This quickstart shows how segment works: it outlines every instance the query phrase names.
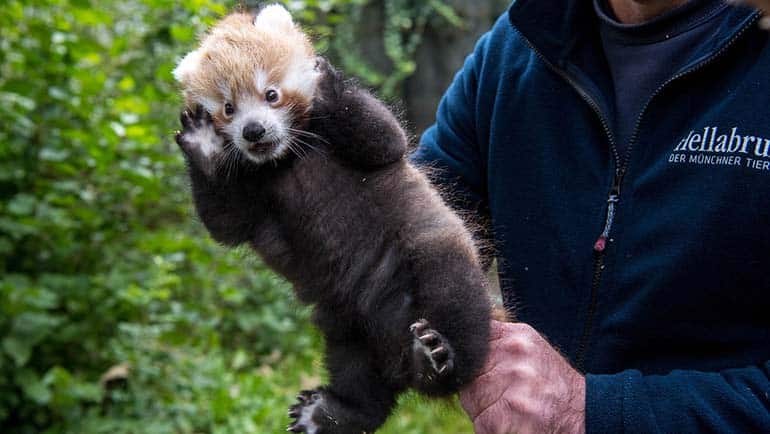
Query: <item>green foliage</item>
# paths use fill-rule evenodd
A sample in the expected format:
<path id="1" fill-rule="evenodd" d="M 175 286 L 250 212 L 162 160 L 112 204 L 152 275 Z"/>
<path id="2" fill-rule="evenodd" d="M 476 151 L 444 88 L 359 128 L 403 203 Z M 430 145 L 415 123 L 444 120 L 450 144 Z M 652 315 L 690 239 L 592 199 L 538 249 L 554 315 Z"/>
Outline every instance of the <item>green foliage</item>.
<path id="1" fill-rule="evenodd" d="M 448 25 L 459 28 L 463 27 L 463 22 L 453 9 L 441 0 L 306 0 L 302 1 L 279 0 L 291 9 L 294 14 L 308 29 L 318 42 L 317 49 L 344 67 L 347 72 L 360 78 L 366 85 L 377 88 L 383 97 L 396 99 L 400 93 L 399 85 L 416 71 L 414 56 L 421 42 L 426 26 L 431 22 L 438 25 Z M 364 57 L 361 46 L 361 39 L 381 39 L 382 53 L 387 61 L 385 66 L 375 67 L 370 60 L 374 53 Z M 379 23 L 372 23 L 373 18 L 382 20 L 381 29 L 377 30 Z"/>
<path id="2" fill-rule="evenodd" d="M 320 384 L 323 370 L 318 361 L 322 342 L 307 322 L 307 311 L 293 303 L 289 287 L 246 251 L 229 252 L 211 242 L 192 214 L 183 163 L 172 138 L 180 102 L 170 72 L 180 56 L 194 45 L 197 34 L 231 7 L 208 0 L 191 0 L 182 4 L 168 0 L 98 1 L 92 0 L 7 0 L 0 9 L 0 431 L 14 433 L 281 433 L 287 421 L 284 412 L 298 389 Z M 431 16 L 456 22 L 456 17 L 438 1 L 420 2 L 388 1 L 387 51 L 395 66 L 392 76 L 377 72 L 370 81 L 391 92 L 414 67 L 410 59 L 419 41 L 418 31 Z M 316 36 L 320 47 L 332 53 L 352 52 L 334 38 L 367 2 L 352 0 L 288 2 Z M 407 396 L 405 406 L 384 433 L 469 432 L 469 426 L 455 408 L 422 404 Z M 102 374 L 115 365 L 128 366 L 128 374 L 99 382 Z"/>
<path id="3" fill-rule="evenodd" d="M 327 53 L 334 59 L 338 59 L 347 71 L 361 78 L 366 84 L 378 88 L 381 95 L 387 98 L 399 97 L 399 87 L 403 81 L 414 73 L 416 68 L 414 56 L 421 42 L 426 26 L 432 19 L 456 27 L 462 27 L 462 21 L 452 8 L 439 0 L 386 0 L 380 1 L 349 0 L 340 2 L 346 19 L 333 19 L 332 29 L 334 37 Z M 388 61 L 388 67 L 380 71 L 362 56 L 359 42 L 363 32 L 370 31 L 371 25 L 366 21 L 371 19 L 371 12 L 375 12 L 383 18 L 382 39 L 383 52 Z"/>

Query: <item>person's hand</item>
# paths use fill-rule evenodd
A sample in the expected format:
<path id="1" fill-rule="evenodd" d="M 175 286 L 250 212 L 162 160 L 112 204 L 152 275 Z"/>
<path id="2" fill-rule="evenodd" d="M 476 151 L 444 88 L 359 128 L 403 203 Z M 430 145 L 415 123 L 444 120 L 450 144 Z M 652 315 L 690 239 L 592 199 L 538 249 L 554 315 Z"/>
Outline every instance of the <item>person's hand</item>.
<path id="1" fill-rule="evenodd" d="M 585 380 L 541 335 L 528 325 L 491 321 L 490 354 L 478 378 L 460 394 L 461 404 L 473 422 L 476 434 L 541 433 L 573 434 L 585 432 Z"/>

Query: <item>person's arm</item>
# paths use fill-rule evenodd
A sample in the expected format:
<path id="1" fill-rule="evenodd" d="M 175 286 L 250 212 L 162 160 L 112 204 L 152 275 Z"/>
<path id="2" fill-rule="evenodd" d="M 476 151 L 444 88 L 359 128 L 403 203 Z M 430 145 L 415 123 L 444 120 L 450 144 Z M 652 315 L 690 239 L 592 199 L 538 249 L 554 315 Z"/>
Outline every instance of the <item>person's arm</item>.
<path id="1" fill-rule="evenodd" d="M 528 434 L 550 433 L 555 434 L 580 434 L 585 432 L 585 378 L 570 365 L 540 334 L 527 324 L 491 321 L 490 352 L 481 373 L 473 383 L 461 392 L 460 399 L 462 406 L 472 421 L 476 434 L 501 434 L 505 433 Z"/>
<path id="2" fill-rule="evenodd" d="M 770 432 L 770 361 L 760 365 L 717 372 L 674 371 L 666 375 L 643 375 L 639 371 L 631 370 L 612 375 L 586 375 L 586 425 L 588 433 L 608 433 L 631 432 L 647 433 L 692 432 L 744 433 L 755 432 Z"/>
<path id="3" fill-rule="evenodd" d="M 518 434 L 548 432 L 562 434 L 585 433 L 690 433 L 694 432 L 737 433 L 770 432 L 770 362 L 748 367 L 717 372 L 674 371 L 666 375 L 643 375 L 639 371 L 629 370 L 614 375 L 581 375 L 543 338 L 528 325 L 492 322 L 491 351 L 481 375 L 461 393 L 461 404 L 473 421 L 477 434 L 485 434 L 514 432 Z"/>

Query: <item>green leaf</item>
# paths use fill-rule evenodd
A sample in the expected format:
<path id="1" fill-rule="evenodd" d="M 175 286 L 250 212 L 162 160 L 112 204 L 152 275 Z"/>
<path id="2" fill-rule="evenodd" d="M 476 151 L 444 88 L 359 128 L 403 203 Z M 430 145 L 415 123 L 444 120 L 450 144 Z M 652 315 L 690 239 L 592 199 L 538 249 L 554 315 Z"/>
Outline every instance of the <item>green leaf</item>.
<path id="1" fill-rule="evenodd" d="M 4 350 L 15 362 L 17 366 L 22 366 L 27 363 L 31 355 L 33 348 L 48 335 L 55 331 L 55 328 L 61 323 L 61 319 L 46 313 L 38 312 L 24 312 L 13 319 L 10 333 L 2 341 L 2 346 Z"/>
<path id="2" fill-rule="evenodd" d="M 192 41 L 195 35 L 195 29 L 188 25 L 174 24 L 170 28 L 170 32 L 173 38 L 180 42 L 184 43 Z"/>
<path id="3" fill-rule="evenodd" d="M 31 355 L 32 345 L 17 337 L 10 336 L 3 338 L 2 345 L 4 352 L 12 358 L 17 367 L 25 366 Z"/>
<path id="4" fill-rule="evenodd" d="M 7 207 L 7 209 L 10 213 L 14 215 L 21 216 L 31 215 L 34 211 L 37 201 L 35 197 L 28 194 L 23 194 L 23 193 L 15 196 L 10 202 Z"/>
<path id="5" fill-rule="evenodd" d="M 50 401 L 52 394 L 48 387 L 33 371 L 25 369 L 20 372 L 17 378 L 17 383 L 21 388 L 26 396 L 27 397 L 37 404 L 44 405 Z"/>
<path id="6" fill-rule="evenodd" d="M 462 28 L 464 24 L 463 20 L 457 14 L 452 7 L 440 0 L 429 0 L 430 5 L 436 13 L 444 19 L 450 24 L 455 27 Z"/>

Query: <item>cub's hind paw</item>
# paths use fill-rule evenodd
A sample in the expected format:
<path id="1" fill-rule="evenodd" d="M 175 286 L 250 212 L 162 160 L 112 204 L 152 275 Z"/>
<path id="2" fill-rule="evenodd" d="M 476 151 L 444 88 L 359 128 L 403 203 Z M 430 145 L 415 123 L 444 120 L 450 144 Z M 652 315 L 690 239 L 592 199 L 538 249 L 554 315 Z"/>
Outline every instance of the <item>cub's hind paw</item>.
<path id="1" fill-rule="evenodd" d="M 294 420 L 287 428 L 288 432 L 311 434 L 362 434 L 366 432 L 372 432 L 382 423 L 372 419 L 372 415 L 361 413 L 359 407 L 352 407 L 342 402 L 329 391 L 324 388 L 301 392 L 297 397 L 298 402 L 289 408 L 288 416 Z"/>
<path id="2" fill-rule="evenodd" d="M 446 338 L 437 331 L 431 327 L 428 321 L 424 319 L 420 319 L 409 327 L 413 335 L 413 352 L 414 368 L 416 379 L 419 383 L 428 384 L 435 382 L 438 378 L 450 375 L 454 370 L 454 350 Z"/>
<path id="3" fill-rule="evenodd" d="M 195 111 L 185 110 L 180 114 L 180 121 L 183 129 L 175 135 L 175 139 L 189 161 L 194 164 L 208 175 L 212 174 L 216 167 L 218 158 L 222 153 L 224 145 L 224 139 L 216 132 L 211 115 L 201 106 L 197 106 Z"/>
<path id="4" fill-rule="evenodd" d="M 320 416 L 315 413 L 326 413 L 324 409 L 324 400 L 321 392 L 304 390 L 297 397 L 298 403 L 290 407 L 287 415 L 294 420 L 287 428 L 288 432 L 312 434 L 321 434 L 322 432 L 316 419 Z"/>

